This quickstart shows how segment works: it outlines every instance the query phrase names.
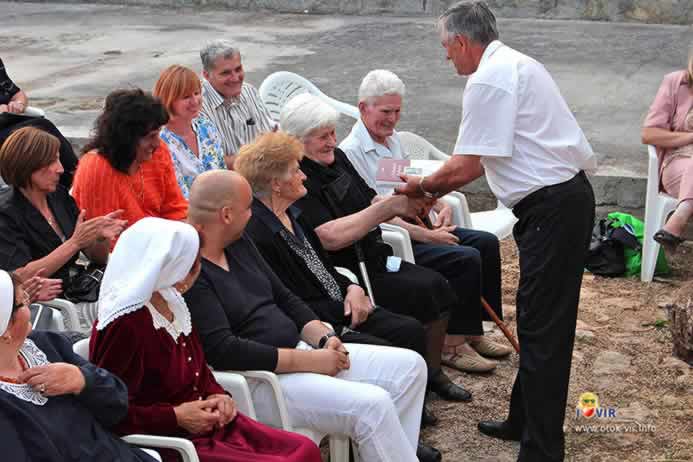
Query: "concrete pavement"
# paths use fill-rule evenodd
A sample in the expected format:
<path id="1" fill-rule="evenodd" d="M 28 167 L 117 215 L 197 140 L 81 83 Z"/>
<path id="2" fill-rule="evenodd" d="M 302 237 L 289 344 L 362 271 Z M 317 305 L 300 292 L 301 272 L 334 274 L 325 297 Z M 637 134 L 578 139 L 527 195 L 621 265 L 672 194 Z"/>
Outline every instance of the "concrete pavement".
<path id="1" fill-rule="evenodd" d="M 290 70 L 308 78 L 330 96 L 354 104 L 360 79 L 372 68 L 385 68 L 396 72 L 408 86 L 400 128 L 421 134 L 446 152 L 454 145 L 460 114 L 461 94 L 465 79 L 456 76 L 445 56 L 430 17 L 285 15 L 259 12 L 250 13 L 225 10 L 77 4 L 0 2 L 0 54 L 13 80 L 27 91 L 33 105 L 43 107 L 57 125 L 70 133 L 85 133 L 99 112 L 104 96 L 114 88 L 133 86 L 151 89 L 161 69 L 176 62 L 200 70 L 198 50 L 208 38 L 226 37 L 240 45 L 249 82 L 259 85 L 273 71 Z M 501 41 L 543 62 L 552 74 L 598 155 L 603 176 L 602 202 L 637 207 L 644 201 L 642 177 L 646 174 L 645 149 L 640 143 L 640 124 L 664 74 L 683 67 L 693 38 L 692 27 L 594 22 L 521 19 L 499 19 Z M 345 134 L 352 121 L 342 120 L 339 132 Z"/>

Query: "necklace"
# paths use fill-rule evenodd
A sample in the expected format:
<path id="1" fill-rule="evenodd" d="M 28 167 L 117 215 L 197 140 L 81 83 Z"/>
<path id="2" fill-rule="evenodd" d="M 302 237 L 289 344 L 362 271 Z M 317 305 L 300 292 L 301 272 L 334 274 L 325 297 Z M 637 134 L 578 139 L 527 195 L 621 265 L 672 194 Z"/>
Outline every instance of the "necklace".
<path id="1" fill-rule="evenodd" d="M 134 186 L 133 185 L 132 176 L 130 176 L 130 179 L 129 184 L 134 195 L 138 197 L 139 197 L 140 204 L 141 206 L 144 198 L 144 182 L 143 173 L 140 165 L 138 169 L 140 181 L 140 188 L 139 193 L 136 191 Z"/>
<path id="2" fill-rule="evenodd" d="M 26 362 L 21 355 L 22 354 L 18 354 L 17 357 L 22 373 L 28 369 L 28 364 L 27 366 Z M 4 376 L 0 376 L 0 381 L 2 381 L 8 383 L 18 384 L 21 383 L 17 378 L 10 377 Z"/>

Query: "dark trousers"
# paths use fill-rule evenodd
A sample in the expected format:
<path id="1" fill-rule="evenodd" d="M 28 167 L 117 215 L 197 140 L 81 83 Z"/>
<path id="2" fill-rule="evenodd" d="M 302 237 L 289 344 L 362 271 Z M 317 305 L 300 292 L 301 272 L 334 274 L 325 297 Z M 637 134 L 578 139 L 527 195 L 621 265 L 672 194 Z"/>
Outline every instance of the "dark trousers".
<path id="1" fill-rule="evenodd" d="M 529 195 L 512 209 L 519 220 L 513 232 L 519 250 L 520 266 L 520 278 L 517 296 L 517 324 L 520 347 L 520 364 L 512 392 L 508 421 L 514 428 L 523 431 L 518 461 L 528 462 L 559 461 L 564 460 L 564 438 L 563 429 L 582 276 L 594 218 L 594 196 L 591 186 L 583 172 L 567 182 L 544 188 Z"/>
<path id="2" fill-rule="evenodd" d="M 491 233 L 461 228 L 456 228 L 453 233 L 460 239 L 458 245 L 448 245 L 413 242 L 413 248 L 416 264 L 434 270 L 446 278 L 455 292 L 459 303 L 451 310 L 448 333 L 454 335 L 483 335 L 482 320 L 490 320 L 479 300 L 482 295 L 502 320 L 501 293 L 501 272 L 499 242 L 496 236 Z"/>
<path id="3" fill-rule="evenodd" d="M 347 333 L 340 336 L 342 341 L 346 343 L 357 343 L 399 347 L 415 351 L 425 358 L 425 333 L 423 325 L 412 317 L 392 312 L 379 306 L 373 310 L 366 320 Z M 344 304 L 333 300 L 323 299 L 318 301 L 311 301 L 307 303 L 320 319 L 333 325 L 337 332 L 341 332 L 344 326 L 350 327 L 350 318 L 347 323 L 343 314 Z"/>
<path id="4" fill-rule="evenodd" d="M 59 154 L 59 158 L 65 172 L 61 175 L 60 182 L 66 189 L 70 189 L 78 160 L 70 143 L 50 120 L 42 117 L 32 117 L 21 115 L 8 113 L 0 114 L 0 147 L 10 134 L 16 130 L 23 127 L 30 126 L 40 129 L 56 137 L 60 141 Z"/>

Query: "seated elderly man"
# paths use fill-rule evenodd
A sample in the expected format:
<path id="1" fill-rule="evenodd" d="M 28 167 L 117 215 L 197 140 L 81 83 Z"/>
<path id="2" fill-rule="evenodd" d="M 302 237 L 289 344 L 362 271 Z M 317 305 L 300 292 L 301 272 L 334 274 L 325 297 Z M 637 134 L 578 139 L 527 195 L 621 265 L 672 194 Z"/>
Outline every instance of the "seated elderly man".
<path id="1" fill-rule="evenodd" d="M 451 210 L 443 201 L 437 201 L 434 207 L 438 213 L 436 223 L 432 223 L 428 220 L 414 224 L 400 218 L 392 219 L 390 223 L 406 228 L 411 237 L 416 263 L 438 272 L 449 280 L 461 303 L 479 312 L 484 319 L 491 320 L 481 306 L 480 297 L 484 297 L 500 318 L 502 319 L 500 257 L 498 238 L 490 233 L 460 228 L 450 224 Z M 385 70 L 373 70 L 365 76 L 359 88 L 359 104 L 360 118 L 340 146 L 356 170 L 369 186 L 383 196 L 392 194 L 392 188 L 378 187 L 375 180 L 378 160 L 383 158 L 404 159 L 402 145 L 395 129 L 400 117 L 402 101 L 405 91 L 404 83 L 392 72 Z M 496 343 L 483 336 L 482 330 L 467 330 L 464 336 L 448 336 L 442 361 L 451 367 L 470 372 L 486 372 L 495 368 L 495 363 L 478 354 L 494 358 L 506 356 L 512 351 L 509 346 Z"/>
<path id="2" fill-rule="evenodd" d="M 207 359 L 214 368 L 242 370 L 257 369 L 276 372 L 295 428 L 310 428 L 323 433 L 348 435 L 357 445 L 363 460 L 374 461 L 435 461 L 441 457 L 437 450 L 417 443 L 426 383 L 426 366 L 422 356 L 410 350 L 383 346 L 356 344 L 344 345 L 332 329 L 323 324 L 308 306 L 285 287 L 263 258 L 244 230 L 251 215 L 252 194 L 249 183 L 236 172 L 213 170 L 199 175 L 193 183 L 190 193 L 189 221 L 198 228 L 201 238 L 202 269 L 199 278 L 185 295 L 194 324 L 199 331 Z M 251 385 L 257 414 L 261 421 L 271 421 L 274 407 L 271 388 L 266 384 Z"/>
<path id="3" fill-rule="evenodd" d="M 222 137 L 224 151 L 227 156 L 236 156 L 242 145 L 252 142 L 258 134 L 276 129 L 276 124 L 272 120 L 269 112 L 262 101 L 256 89 L 251 85 L 244 82 L 244 71 L 240 51 L 228 40 L 219 39 L 209 42 L 200 52 L 203 69 L 203 101 L 201 114 L 214 123 Z"/>

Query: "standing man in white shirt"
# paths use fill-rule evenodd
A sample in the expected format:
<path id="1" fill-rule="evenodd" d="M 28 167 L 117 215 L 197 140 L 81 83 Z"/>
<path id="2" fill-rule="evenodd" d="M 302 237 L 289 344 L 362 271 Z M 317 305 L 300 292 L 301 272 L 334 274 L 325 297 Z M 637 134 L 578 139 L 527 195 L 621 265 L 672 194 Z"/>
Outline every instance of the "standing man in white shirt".
<path id="1" fill-rule="evenodd" d="M 427 177 L 407 177 L 407 184 L 397 190 L 412 197 L 438 197 L 485 174 L 492 191 L 519 218 L 513 232 L 520 255 L 520 278 L 516 301 L 518 333 L 520 342 L 520 366 L 513 389 L 508 418 L 504 421 L 479 422 L 479 430 L 488 436 L 522 441 L 518 461 L 529 462 L 560 461 L 564 460 L 564 439 L 563 428 L 582 275 L 594 217 L 594 195 L 585 173 L 596 170 L 595 155 L 552 78 L 539 62 L 499 42 L 495 16 L 484 2 L 464 1 L 452 6 L 441 16 L 439 26 L 443 45 L 458 74 L 470 76 L 464 91 L 461 125 L 453 157 L 436 173 Z"/>
<path id="2" fill-rule="evenodd" d="M 232 168 L 234 156 L 239 152 L 241 146 L 252 142 L 259 134 L 276 129 L 277 125 L 274 121 L 255 88 L 243 80 L 245 76 L 240 51 L 229 40 L 219 39 L 208 42 L 200 52 L 204 78 L 202 83 L 203 97 L 201 114 L 215 124 L 221 135 L 226 156 L 231 156 L 228 167 Z"/>

